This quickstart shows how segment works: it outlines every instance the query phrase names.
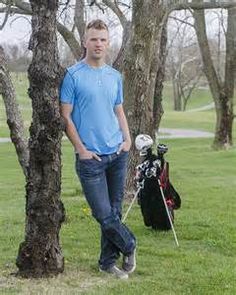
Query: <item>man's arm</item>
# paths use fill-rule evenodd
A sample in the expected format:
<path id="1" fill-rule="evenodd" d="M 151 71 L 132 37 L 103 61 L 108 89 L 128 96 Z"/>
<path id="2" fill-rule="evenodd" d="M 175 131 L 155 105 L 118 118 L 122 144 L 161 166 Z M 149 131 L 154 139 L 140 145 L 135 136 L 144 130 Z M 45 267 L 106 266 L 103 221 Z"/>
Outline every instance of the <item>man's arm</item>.
<path id="1" fill-rule="evenodd" d="M 79 154 L 80 159 L 90 159 L 95 158 L 95 159 L 100 161 L 100 158 L 94 153 L 90 151 L 88 151 L 82 142 L 79 135 L 71 118 L 72 109 L 72 105 L 70 104 L 63 104 L 62 102 L 61 107 L 61 114 L 64 119 L 66 127 L 66 133 L 69 139 L 73 145 L 75 149 L 75 152 Z"/>
<path id="2" fill-rule="evenodd" d="M 124 111 L 123 106 L 124 105 L 120 104 L 115 107 L 115 112 L 118 119 L 119 124 L 122 131 L 123 137 L 123 142 L 120 146 L 118 152 L 119 154 L 122 150 L 125 151 L 129 151 L 131 146 L 131 138 L 127 121 Z"/>

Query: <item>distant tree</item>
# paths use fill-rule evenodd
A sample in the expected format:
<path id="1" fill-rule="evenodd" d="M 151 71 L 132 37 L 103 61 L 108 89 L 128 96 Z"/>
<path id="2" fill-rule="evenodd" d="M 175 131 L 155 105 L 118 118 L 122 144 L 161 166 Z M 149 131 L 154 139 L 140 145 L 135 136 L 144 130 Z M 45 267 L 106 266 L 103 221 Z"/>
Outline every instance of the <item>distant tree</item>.
<path id="1" fill-rule="evenodd" d="M 226 36 L 226 49 L 224 78 L 220 77 L 214 65 L 212 58 L 206 31 L 205 15 L 203 10 L 194 10 L 193 14 L 195 21 L 195 27 L 202 58 L 204 68 L 204 72 L 207 78 L 209 85 L 216 107 L 216 119 L 215 136 L 213 144 L 213 148 L 227 148 L 233 144 L 232 132 L 234 116 L 233 109 L 234 85 L 235 82 L 236 68 L 236 8 L 228 8 L 228 18 Z"/>
<path id="2" fill-rule="evenodd" d="M 173 102 L 174 110 L 179 111 L 186 111 L 187 104 L 191 97 L 192 93 L 198 85 L 200 78 L 202 75 L 202 66 L 201 59 L 198 48 L 196 43 L 197 43 L 193 28 L 191 14 L 181 15 L 178 19 L 176 14 L 170 14 L 169 21 L 169 34 L 167 62 L 166 68 L 168 77 L 172 81 L 173 95 Z"/>

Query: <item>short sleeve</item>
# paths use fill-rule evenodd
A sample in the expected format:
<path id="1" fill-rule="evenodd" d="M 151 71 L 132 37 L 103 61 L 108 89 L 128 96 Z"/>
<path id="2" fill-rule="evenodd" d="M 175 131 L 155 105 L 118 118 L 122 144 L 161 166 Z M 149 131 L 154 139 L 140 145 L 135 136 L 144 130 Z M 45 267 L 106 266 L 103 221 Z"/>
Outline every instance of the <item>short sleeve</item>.
<path id="1" fill-rule="evenodd" d="M 117 99 L 116 97 L 115 105 L 118 105 L 123 103 L 123 85 L 122 76 L 120 75 L 119 77 L 118 84 Z"/>
<path id="2" fill-rule="evenodd" d="M 60 102 L 63 103 L 72 104 L 74 103 L 75 95 L 75 90 L 73 78 L 69 72 L 67 70 L 67 72 L 61 84 L 60 91 Z"/>

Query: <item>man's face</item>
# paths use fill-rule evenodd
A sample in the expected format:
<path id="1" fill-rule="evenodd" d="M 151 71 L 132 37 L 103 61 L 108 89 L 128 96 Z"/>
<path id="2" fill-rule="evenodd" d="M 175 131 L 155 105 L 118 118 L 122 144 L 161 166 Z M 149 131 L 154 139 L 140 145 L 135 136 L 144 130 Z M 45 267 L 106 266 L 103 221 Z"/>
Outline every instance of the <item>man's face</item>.
<path id="1" fill-rule="evenodd" d="M 90 28 L 86 33 L 85 35 L 84 46 L 86 49 L 86 54 L 89 58 L 97 60 L 103 59 L 105 60 L 106 53 L 109 46 L 109 38 L 108 31 L 106 30 L 99 30 L 92 28 Z"/>

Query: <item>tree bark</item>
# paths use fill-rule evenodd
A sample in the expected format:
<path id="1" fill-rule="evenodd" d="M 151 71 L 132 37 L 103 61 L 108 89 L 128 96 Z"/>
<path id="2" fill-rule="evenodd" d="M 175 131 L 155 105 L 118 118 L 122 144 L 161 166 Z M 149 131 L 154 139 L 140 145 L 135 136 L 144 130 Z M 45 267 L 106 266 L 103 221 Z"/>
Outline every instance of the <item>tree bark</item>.
<path id="1" fill-rule="evenodd" d="M 159 50 L 159 46 L 161 27 L 161 23 L 163 19 L 163 13 L 161 5 L 159 5 L 159 1 L 153 0 L 146 1 L 142 0 L 138 0 L 133 3 L 133 21 L 132 19 L 133 30 L 131 33 L 130 46 L 125 55 L 123 65 L 125 100 L 125 108 L 132 138 L 134 140 L 139 133 L 146 133 L 152 135 L 156 134 L 153 128 L 153 106 L 155 87 L 159 60 L 156 54 Z M 138 161 L 138 155 L 133 143 L 131 150 L 129 164 L 127 187 L 127 191 L 132 191 L 133 185 L 133 179 L 135 167 Z"/>
<path id="2" fill-rule="evenodd" d="M 163 85 L 165 77 L 165 67 L 166 59 L 167 39 L 167 24 L 166 22 L 163 26 L 161 34 L 160 41 L 158 56 L 159 60 L 157 74 L 156 78 L 155 89 L 153 105 L 153 130 L 158 131 L 162 116 L 164 112 L 162 105 L 162 94 L 164 85 Z"/>
<path id="3" fill-rule="evenodd" d="M 226 128 L 222 128 L 222 126 L 218 129 L 224 131 L 225 133 L 224 129 L 227 130 L 227 134 L 222 136 L 221 134 L 216 134 L 216 142 L 213 143 L 216 147 L 221 138 L 228 138 L 229 145 L 233 146 L 233 141 L 232 134 L 234 115 L 233 111 L 234 103 L 233 104 L 234 95 L 236 72 L 236 8 L 228 9 L 228 19 L 226 37 L 226 49 L 225 72 L 225 79 L 224 86 L 225 92 L 227 97 L 226 106 L 222 106 L 224 114 L 224 118 L 223 126 L 226 125 Z M 219 136 L 219 141 L 218 139 Z"/>
<path id="4" fill-rule="evenodd" d="M 61 149 L 62 123 L 59 111 L 58 86 L 62 77 L 62 70 L 58 63 L 58 58 L 56 34 L 56 15 L 58 7 L 58 0 L 47 1 L 45 0 L 31 0 L 32 14 L 32 33 L 30 41 L 30 47 L 33 51 L 33 55 L 32 62 L 28 71 L 30 84 L 29 95 L 32 100 L 33 117 L 33 121 L 30 128 L 30 134 L 29 147 L 30 151 L 29 172 L 26 188 L 26 216 L 25 241 L 20 244 L 19 251 L 16 263 L 19 269 L 18 274 L 25 277 L 45 277 L 55 275 L 63 271 L 64 267 L 64 260 L 59 242 L 59 234 L 60 228 L 65 216 L 63 203 L 60 201 L 61 181 Z"/>
<path id="5" fill-rule="evenodd" d="M 177 72 L 172 79 L 173 91 L 174 110 L 177 111 L 181 111 L 182 109 L 182 101 L 180 92 L 179 81 L 178 83 L 179 79 Z"/>
<path id="6" fill-rule="evenodd" d="M 235 39 L 236 29 L 234 17 L 235 17 L 235 9 L 230 9 L 228 16 L 228 26 L 226 36 L 226 60 L 225 81 L 223 84 L 217 74 L 216 70 L 214 67 L 208 42 L 206 30 L 204 11 L 194 11 L 193 15 L 195 20 L 195 27 L 204 67 L 204 71 L 208 81 L 212 96 L 214 100 L 216 108 L 216 118 L 215 135 L 213 145 L 215 149 L 227 148 L 233 144 L 232 139 L 233 110 L 233 103 L 235 68 Z"/>
<path id="7" fill-rule="evenodd" d="M 11 140 L 14 144 L 20 165 L 26 178 L 27 178 L 28 172 L 29 153 L 27 140 L 24 134 L 24 125 L 20 110 L 16 100 L 16 95 L 14 87 L 12 83 L 4 52 L 3 48 L 0 45 L 0 94 L 2 94 L 3 99 L 6 111 L 7 119 L 7 123 L 9 127 Z"/>

